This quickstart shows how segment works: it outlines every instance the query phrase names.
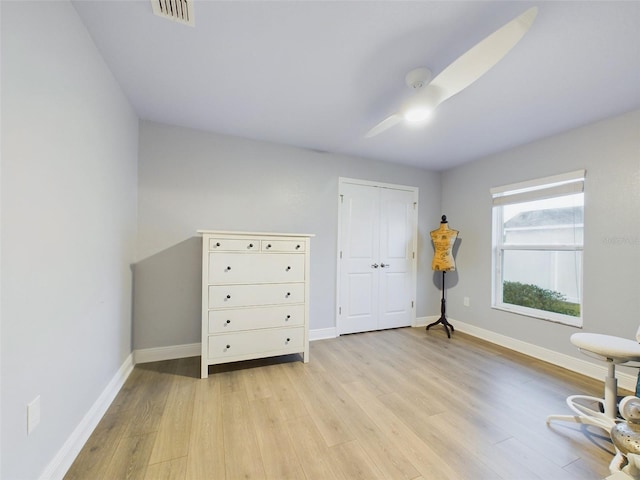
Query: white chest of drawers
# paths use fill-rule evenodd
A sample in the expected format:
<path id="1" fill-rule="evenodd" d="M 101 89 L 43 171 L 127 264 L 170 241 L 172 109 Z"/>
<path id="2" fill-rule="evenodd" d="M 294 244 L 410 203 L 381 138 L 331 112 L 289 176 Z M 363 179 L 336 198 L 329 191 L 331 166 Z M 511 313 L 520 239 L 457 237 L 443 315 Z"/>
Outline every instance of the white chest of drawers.
<path id="1" fill-rule="evenodd" d="M 208 365 L 302 352 L 304 362 L 309 362 L 308 317 L 310 235 L 214 231 L 200 230 L 203 237 L 202 270 L 202 323 L 201 378 L 208 378 Z"/>

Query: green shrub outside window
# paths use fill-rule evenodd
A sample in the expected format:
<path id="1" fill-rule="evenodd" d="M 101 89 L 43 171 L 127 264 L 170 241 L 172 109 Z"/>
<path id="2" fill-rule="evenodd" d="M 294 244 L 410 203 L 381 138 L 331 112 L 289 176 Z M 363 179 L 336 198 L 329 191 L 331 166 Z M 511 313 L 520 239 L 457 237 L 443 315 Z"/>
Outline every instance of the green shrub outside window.
<path id="1" fill-rule="evenodd" d="M 580 304 L 576 303 L 568 302 L 563 294 L 559 292 L 542 288 L 536 285 L 505 281 L 503 284 L 503 302 L 509 304 L 516 305 L 578 317 L 580 317 Z"/>

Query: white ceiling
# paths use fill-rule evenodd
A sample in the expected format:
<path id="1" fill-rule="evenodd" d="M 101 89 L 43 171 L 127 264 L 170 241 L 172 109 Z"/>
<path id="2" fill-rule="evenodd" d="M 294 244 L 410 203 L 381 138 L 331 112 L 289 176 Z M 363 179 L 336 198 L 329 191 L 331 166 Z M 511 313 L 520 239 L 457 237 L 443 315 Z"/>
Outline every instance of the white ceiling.
<path id="1" fill-rule="evenodd" d="M 428 125 L 417 130 L 403 124 L 367 140 L 363 134 L 394 111 L 411 90 L 403 83 L 407 71 L 424 65 L 436 74 L 476 43 L 536 3 L 527 1 L 194 1 L 195 27 L 190 27 L 153 15 L 150 0 L 75 0 L 74 5 L 106 61 L 141 118 L 181 126 L 324 151 L 335 152 L 441 170 L 588 123 L 640 108 L 640 1 L 540 1 L 537 19 L 522 41 L 490 71 L 465 90 L 440 105 Z"/>

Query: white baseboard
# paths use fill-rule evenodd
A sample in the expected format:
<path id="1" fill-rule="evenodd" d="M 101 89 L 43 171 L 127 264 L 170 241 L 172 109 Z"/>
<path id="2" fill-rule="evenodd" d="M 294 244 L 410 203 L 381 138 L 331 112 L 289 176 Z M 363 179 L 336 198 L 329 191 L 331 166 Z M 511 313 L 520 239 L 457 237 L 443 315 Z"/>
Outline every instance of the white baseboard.
<path id="1" fill-rule="evenodd" d="M 201 343 L 192 343 L 194 344 L 174 345 L 175 346 L 159 347 L 136 350 L 133 352 L 135 365 L 136 364 L 183 358 L 201 355 Z"/>
<path id="2" fill-rule="evenodd" d="M 439 316 L 428 316 L 426 317 L 417 317 L 415 327 L 424 327 L 431 323 L 435 322 L 436 321 L 441 317 Z"/>
<path id="3" fill-rule="evenodd" d="M 53 459 L 47 466 L 41 475 L 39 480 L 55 480 L 62 479 L 111 404 L 130 374 L 133 369 L 133 356 L 129 355 L 106 387 L 61 448 Z"/>
<path id="4" fill-rule="evenodd" d="M 603 363 L 600 365 L 571 356 L 553 351 L 540 346 L 522 341 L 487 330 L 478 327 L 464 322 L 449 318 L 456 330 L 490 342 L 570 370 L 577 373 L 602 381 L 607 373 L 607 366 Z M 622 372 L 616 372 L 619 387 L 634 392 L 636 387 L 637 376 Z M 433 318 L 437 320 L 440 317 L 422 317 L 425 318 Z"/>
<path id="5" fill-rule="evenodd" d="M 326 328 L 320 329 L 309 330 L 309 340 L 311 341 L 327 339 L 336 338 L 337 336 L 337 330 L 334 326 L 330 328 Z"/>

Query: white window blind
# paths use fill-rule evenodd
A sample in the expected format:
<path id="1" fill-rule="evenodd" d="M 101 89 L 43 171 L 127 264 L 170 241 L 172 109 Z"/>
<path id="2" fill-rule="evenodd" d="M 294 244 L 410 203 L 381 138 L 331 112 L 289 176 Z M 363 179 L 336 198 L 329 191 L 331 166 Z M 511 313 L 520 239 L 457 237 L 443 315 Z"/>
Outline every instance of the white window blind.
<path id="1" fill-rule="evenodd" d="M 584 191 L 585 169 L 563 174 L 544 178 L 531 181 L 518 183 L 499 187 L 495 187 L 490 190 L 494 206 L 521 203 L 529 201 L 557 197 L 576 193 L 580 193 Z"/>

